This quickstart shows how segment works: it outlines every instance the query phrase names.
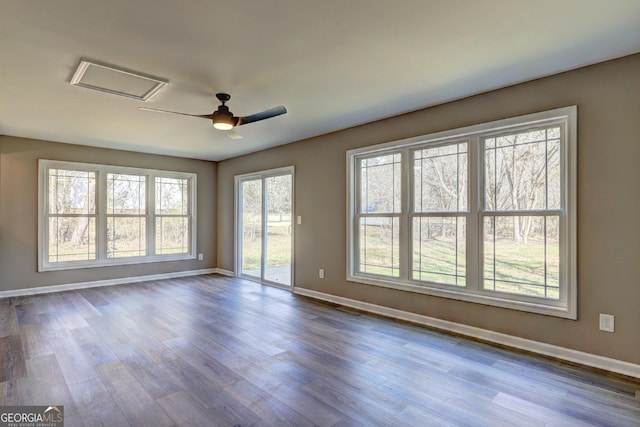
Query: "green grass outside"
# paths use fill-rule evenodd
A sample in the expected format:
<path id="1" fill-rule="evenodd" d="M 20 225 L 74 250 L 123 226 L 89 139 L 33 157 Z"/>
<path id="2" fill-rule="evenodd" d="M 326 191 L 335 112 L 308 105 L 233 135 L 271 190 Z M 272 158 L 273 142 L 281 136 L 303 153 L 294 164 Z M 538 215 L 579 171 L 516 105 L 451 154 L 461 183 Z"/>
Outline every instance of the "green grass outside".
<path id="1" fill-rule="evenodd" d="M 547 244 L 546 249 L 543 241 L 531 239 L 526 243 L 518 242 L 508 239 L 500 239 L 495 244 L 495 266 L 493 261 L 494 257 L 494 246 L 492 241 L 486 242 L 484 248 L 484 289 L 530 296 L 558 299 L 559 295 L 559 246 L 555 244 Z M 466 286 L 466 249 L 464 243 L 459 242 L 457 249 L 454 237 L 443 237 L 422 241 L 421 248 L 418 239 L 414 243 L 412 270 L 411 276 L 413 280 L 460 286 Z M 360 250 L 361 272 L 398 278 L 400 269 L 399 260 L 399 247 L 392 252 L 389 247 L 391 236 L 390 227 L 368 227 L 366 237 L 366 250 Z"/>
<path id="2" fill-rule="evenodd" d="M 545 243 L 531 238 L 528 243 L 519 243 L 509 239 L 497 240 L 495 251 L 495 278 L 493 260 L 493 241 L 486 242 L 484 249 L 484 289 L 538 297 L 559 298 L 559 246 L 548 244 L 546 248 L 546 290 L 545 285 Z M 413 251 L 412 278 L 415 280 L 460 286 L 466 286 L 466 247 L 459 243 L 457 251 L 454 238 L 446 237 L 423 241 L 420 253 L 417 240 Z M 361 271 L 372 274 L 394 277 L 399 277 L 400 268 L 398 247 L 392 252 L 386 242 L 390 241 L 391 233 L 389 227 L 368 227 L 366 251 L 361 250 L 360 259 L 368 264 L 361 267 Z M 269 244 L 269 254 L 268 267 L 290 265 L 290 237 L 288 233 L 288 222 L 270 221 L 268 238 Z M 245 241 L 243 253 L 243 270 L 260 269 L 261 247 L 260 235 Z"/>
<path id="3" fill-rule="evenodd" d="M 289 221 L 270 220 L 268 224 L 268 230 L 267 239 L 268 251 L 267 268 L 290 265 L 291 261 L 291 237 L 289 234 Z M 243 270 L 254 270 L 262 268 L 260 264 L 262 249 L 262 241 L 259 233 L 252 234 L 246 233 L 244 237 L 242 266 Z"/>

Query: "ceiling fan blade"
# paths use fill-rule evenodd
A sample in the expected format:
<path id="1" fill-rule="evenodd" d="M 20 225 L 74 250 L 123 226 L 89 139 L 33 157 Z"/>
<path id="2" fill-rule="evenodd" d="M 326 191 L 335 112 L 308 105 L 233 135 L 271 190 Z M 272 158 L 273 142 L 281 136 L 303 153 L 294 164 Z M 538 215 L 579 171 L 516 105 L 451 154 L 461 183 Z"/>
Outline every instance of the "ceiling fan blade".
<path id="1" fill-rule="evenodd" d="M 175 114 L 193 117 L 211 119 L 213 118 L 213 114 L 203 115 L 198 115 L 185 113 L 166 110 L 152 108 L 146 107 L 138 107 L 138 109 L 146 111 L 158 112 L 163 113 Z"/>
<path id="2" fill-rule="evenodd" d="M 287 113 L 286 107 L 282 106 L 278 106 L 265 111 L 244 117 L 238 117 L 238 121 L 236 126 L 238 126 L 254 122 L 271 118 L 280 115 Z"/>

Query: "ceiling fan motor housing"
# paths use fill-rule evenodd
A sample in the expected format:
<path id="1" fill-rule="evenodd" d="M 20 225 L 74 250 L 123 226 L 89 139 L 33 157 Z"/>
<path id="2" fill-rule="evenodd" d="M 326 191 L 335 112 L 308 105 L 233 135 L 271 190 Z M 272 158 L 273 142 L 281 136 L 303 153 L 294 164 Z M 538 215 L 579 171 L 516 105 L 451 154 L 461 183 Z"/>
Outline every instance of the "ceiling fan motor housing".
<path id="1" fill-rule="evenodd" d="M 230 112 L 228 107 L 223 104 L 223 105 L 218 106 L 218 110 L 213 113 L 212 121 L 215 128 L 223 130 L 229 130 L 235 126 L 236 121 L 232 113 Z"/>

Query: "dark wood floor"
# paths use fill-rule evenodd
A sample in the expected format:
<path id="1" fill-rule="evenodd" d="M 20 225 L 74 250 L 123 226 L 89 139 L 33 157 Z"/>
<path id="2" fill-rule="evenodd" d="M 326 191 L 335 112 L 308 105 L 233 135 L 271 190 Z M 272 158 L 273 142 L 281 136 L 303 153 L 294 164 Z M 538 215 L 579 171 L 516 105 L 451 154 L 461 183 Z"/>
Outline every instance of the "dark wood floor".
<path id="1" fill-rule="evenodd" d="M 36 404 L 65 406 L 65 426 L 214 426 L 291 425 L 460 426 L 589 425 L 640 426 L 640 385 L 528 355 L 520 354 L 413 326 L 333 307 L 277 289 L 237 279 L 210 275 L 0 300 L 0 405 Z"/>

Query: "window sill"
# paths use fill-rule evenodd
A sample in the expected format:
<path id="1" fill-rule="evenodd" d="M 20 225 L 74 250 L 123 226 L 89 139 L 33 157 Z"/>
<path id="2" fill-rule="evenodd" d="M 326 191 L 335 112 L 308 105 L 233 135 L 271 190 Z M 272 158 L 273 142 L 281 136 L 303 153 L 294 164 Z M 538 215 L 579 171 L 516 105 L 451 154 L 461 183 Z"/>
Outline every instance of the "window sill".
<path id="1" fill-rule="evenodd" d="M 422 284 L 403 283 L 376 278 L 350 275 L 347 275 L 347 281 L 357 283 L 388 288 L 407 292 L 411 292 L 468 302 L 539 314 L 575 320 L 577 320 L 577 313 L 571 309 L 570 304 L 559 301 L 554 304 L 543 300 L 536 300 L 532 298 L 528 301 L 515 299 L 508 294 L 503 297 L 499 294 L 475 293 L 468 290 L 459 290 L 454 288 L 448 289 Z"/>
<path id="2" fill-rule="evenodd" d="M 166 262 L 172 261 L 191 260 L 197 259 L 196 255 L 188 254 L 178 254 L 174 255 L 160 256 L 137 258 L 126 258 L 111 260 L 106 260 L 86 262 L 71 262 L 42 265 L 42 264 L 39 265 L 38 272 L 61 271 L 67 270 L 82 269 L 105 267 L 110 267 L 142 264 Z"/>

